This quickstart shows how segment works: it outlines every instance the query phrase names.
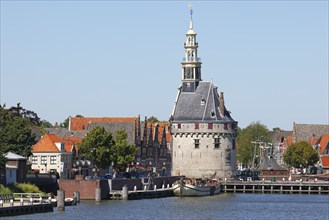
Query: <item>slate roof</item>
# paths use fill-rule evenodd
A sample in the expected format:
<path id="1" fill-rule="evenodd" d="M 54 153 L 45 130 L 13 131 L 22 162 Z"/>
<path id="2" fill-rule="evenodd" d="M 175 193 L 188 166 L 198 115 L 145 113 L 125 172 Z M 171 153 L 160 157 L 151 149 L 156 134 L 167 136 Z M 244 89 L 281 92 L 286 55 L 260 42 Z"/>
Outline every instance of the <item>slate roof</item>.
<path id="1" fill-rule="evenodd" d="M 88 127 L 85 129 L 88 131 L 92 130 L 93 128 L 97 126 L 102 127 L 107 131 L 112 133 L 114 139 L 117 132 L 117 131 L 122 129 L 126 131 L 127 135 L 127 140 L 129 144 L 135 144 L 135 135 L 136 129 L 135 131 L 136 126 L 135 121 L 131 121 L 133 122 L 96 122 L 88 124 Z"/>
<path id="2" fill-rule="evenodd" d="M 257 169 L 260 170 L 266 170 L 270 168 L 272 169 L 270 170 L 286 170 L 286 169 L 280 166 L 274 158 L 270 157 L 270 158 L 266 156 L 267 157 L 263 157 L 263 159 L 262 163 L 258 165 Z"/>
<path id="3" fill-rule="evenodd" d="M 59 137 L 70 137 L 68 136 L 77 137 L 84 137 L 86 135 L 87 131 L 83 130 L 84 131 L 70 131 L 66 128 L 45 128 L 45 130 L 46 130 L 48 134 L 54 134 Z"/>
<path id="4" fill-rule="evenodd" d="M 229 112 L 225 108 L 225 114 L 221 115 L 219 110 L 220 104 L 218 92 L 216 87 L 210 82 L 200 81 L 198 86 L 195 92 L 182 92 L 182 88 L 180 88 L 177 100 L 175 104 L 173 113 L 172 120 L 176 122 L 183 121 L 206 122 L 217 122 L 234 121 L 231 117 Z M 204 105 L 201 104 L 204 99 Z"/>
<path id="5" fill-rule="evenodd" d="M 294 140 L 295 142 L 302 141 L 307 141 L 309 137 L 315 136 L 313 137 L 319 137 L 323 135 L 324 134 L 328 134 L 329 132 L 329 125 L 310 124 L 295 124 L 294 122 L 293 129 L 293 134 Z"/>
<path id="6" fill-rule="evenodd" d="M 8 152 L 4 154 L 4 156 L 6 159 L 13 160 L 26 160 L 26 158 L 22 156 L 11 152 Z"/>

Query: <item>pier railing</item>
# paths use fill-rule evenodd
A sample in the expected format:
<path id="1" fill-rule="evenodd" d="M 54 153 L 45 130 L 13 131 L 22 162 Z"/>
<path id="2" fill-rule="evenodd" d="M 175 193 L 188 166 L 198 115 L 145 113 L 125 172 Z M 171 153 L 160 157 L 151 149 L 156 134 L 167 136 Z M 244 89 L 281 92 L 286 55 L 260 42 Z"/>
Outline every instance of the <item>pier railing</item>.
<path id="1" fill-rule="evenodd" d="M 222 188 L 222 192 L 245 193 L 285 193 L 314 194 L 329 194 L 329 182 L 327 181 L 308 182 L 298 181 L 285 181 L 280 182 L 260 181 L 234 181 L 230 182 L 222 182 L 221 184 Z"/>

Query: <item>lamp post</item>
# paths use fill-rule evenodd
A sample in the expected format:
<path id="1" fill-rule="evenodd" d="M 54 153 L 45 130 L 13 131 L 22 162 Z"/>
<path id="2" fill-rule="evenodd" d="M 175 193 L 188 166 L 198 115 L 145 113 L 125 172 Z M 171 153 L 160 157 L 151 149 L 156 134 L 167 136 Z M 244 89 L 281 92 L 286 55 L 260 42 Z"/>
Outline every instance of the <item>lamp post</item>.
<path id="1" fill-rule="evenodd" d="M 162 176 L 165 176 L 166 168 L 166 163 L 164 160 L 162 170 Z"/>
<path id="2" fill-rule="evenodd" d="M 151 177 L 153 173 L 152 162 L 152 161 L 149 161 L 149 173 Z"/>

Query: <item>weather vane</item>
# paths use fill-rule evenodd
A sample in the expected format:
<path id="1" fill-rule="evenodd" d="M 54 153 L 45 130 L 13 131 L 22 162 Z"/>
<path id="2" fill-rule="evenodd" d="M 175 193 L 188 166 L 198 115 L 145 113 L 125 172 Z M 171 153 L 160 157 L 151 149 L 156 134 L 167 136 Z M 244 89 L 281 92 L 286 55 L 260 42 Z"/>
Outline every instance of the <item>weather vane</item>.
<path id="1" fill-rule="evenodd" d="M 188 6 L 189 10 L 190 8 L 191 20 L 192 18 L 193 11 L 192 8 L 192 3 L 189 3 Z"/>

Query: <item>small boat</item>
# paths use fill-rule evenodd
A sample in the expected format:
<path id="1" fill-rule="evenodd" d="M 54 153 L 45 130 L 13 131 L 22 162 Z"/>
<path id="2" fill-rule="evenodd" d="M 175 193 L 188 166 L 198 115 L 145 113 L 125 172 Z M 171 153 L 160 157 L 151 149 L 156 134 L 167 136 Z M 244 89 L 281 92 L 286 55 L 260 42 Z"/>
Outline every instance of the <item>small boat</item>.
<path id="1" fill-rule="evenodd" d="M 76 200 L 73 198 L 65 198 L 65 206 L 69 206 L 76 205 Z"/>
<path id="2" fill-rule="evenodd" d="M 192 179 L 181 179 L 180 181 L 173 185 L 173 192 L 175 196 L 183 197 L 188 196 L 207 196 L 212 195 L 219 194 L 221 189 L 220 184 L 217 180 L 207 181 L 208 180 Z"/>

